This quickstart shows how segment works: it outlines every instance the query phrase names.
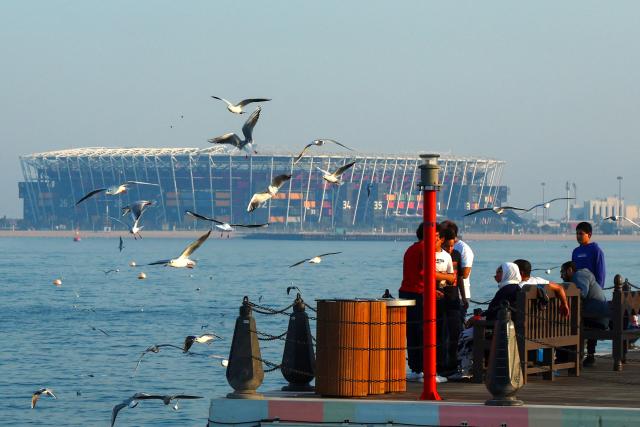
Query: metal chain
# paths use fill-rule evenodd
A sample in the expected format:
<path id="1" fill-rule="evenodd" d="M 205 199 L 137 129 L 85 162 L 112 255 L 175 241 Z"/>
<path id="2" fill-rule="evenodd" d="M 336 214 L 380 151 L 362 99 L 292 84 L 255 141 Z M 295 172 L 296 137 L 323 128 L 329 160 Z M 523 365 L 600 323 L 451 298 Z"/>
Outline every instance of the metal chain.
<path id="1" fill-rule="evenodd" d="M 272 315 L 277 314 L 285 314 L 289 315 L 292 314 L 285 311 L 293 307 L 294 303 L 291 304 L 283 309 L 277 310 L 265 306 L 259 305 L 249 301 L 248 304 L 254 311 L 260 314 Z"/>

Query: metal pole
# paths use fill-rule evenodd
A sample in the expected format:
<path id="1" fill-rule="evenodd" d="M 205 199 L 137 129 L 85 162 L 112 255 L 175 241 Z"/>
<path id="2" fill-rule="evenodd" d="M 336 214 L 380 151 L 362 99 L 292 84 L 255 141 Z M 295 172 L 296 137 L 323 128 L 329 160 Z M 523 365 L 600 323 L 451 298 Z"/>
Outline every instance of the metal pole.
<path id="1" fill-rule="evenodd" d="M 621 194 L 622 188 L 622 181 L 623 177 L 621 176 L 617 176 L 618 184 L 619 182 L 618 201 L 618 216 L 624 216 L 623 212 L 622 211 L 622 198 Z M 616 221 L 618 230 L 620 230 L 621 226 L 621 219 L 620 221 Z"/>
<path id="2" fill-rule="evenodd" d="M 438 154 L 426 154 L 419 156 L 425 161 L 421 168 L 421 182 L 419 187 L 423 192 L 423 229 L 424 233 L 423 244 L 424 287 L 423 292 L 423 347 L 423 364 L 424 382 L 421 400 L 442 400 L 437 391 L 436 378 L 436 316 L 435 271 L 436 205 L 437 198 L 435 193 L 439 190 L 438 175 Z"/>

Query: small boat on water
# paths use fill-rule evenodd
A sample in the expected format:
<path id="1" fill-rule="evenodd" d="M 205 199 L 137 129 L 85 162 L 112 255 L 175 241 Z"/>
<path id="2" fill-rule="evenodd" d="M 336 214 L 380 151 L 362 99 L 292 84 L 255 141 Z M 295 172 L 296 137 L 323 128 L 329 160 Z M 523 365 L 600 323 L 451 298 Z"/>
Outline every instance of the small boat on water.
<path id="1" fill-rule="evenodd" d="M 78 242 L 82 239 L 81 238 L 78 231 L 76 231 L 74 236 L 73 239 L 74 242 Z"/>

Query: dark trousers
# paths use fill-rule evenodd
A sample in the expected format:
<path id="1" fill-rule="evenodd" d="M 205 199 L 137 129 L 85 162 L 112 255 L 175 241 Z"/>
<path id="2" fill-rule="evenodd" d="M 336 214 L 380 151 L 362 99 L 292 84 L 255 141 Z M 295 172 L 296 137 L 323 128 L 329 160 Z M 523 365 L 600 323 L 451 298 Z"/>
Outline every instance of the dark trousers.
<path id="1" fill-rule="evenodd" d="M 599 329 L 602 330 L 606 329 L 604 325 L 600 322 L 589 318 L 583 317 L 583 324 L 585 328 Z M 594 355 L 596 350 L 597 340 L 593 339 L 587 339 L 587 355 Z"/>
<path id="2" fill-rule="evenodd" d="M 399 297 L 403 299 L 412 299 L 416 301 L 416 305 L 407 307 L 407 319 L 406 332 L 408 360 L 409 369 L 414 372 L 423 372 L 423 314 L 423 295 L 409 292 L 399 291 Z"/>
<path id="3" fill-rule="evenodd" d="M 462 327 L 461 321 L 459 303 L 455 302 L 440 300 L 436 301 L 437 313 L 436 323 L 437 333 L 437 370 L 440 374 L 457 369 L 457 354 L 458 342 Z"/>

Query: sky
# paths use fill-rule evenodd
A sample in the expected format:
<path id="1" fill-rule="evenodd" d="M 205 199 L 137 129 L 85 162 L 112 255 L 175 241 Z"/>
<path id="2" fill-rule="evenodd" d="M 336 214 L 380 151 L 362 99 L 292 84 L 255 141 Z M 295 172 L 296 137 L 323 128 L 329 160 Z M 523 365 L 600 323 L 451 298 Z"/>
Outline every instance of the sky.
<path id="1" fill-rule="evenodd" d="M 542 181 L 546 198 L 565 196 L 565 182 L 576 183 L 578 201 L 617 195 L 621 175 L 623 197 L 628 204 L 640 204 L 639 136 L 640 132 L 640 2 L 632 1 L 481 1 L 187 1 L 9 0 L 0 2 L 0 118 L 0 180 L 0 216 L 22 216 L 17 183 L 22 180 L 19 155 L 77 147 L 209 147 L 207 139 L 228 132 L 239 132 L 244 119 L 230 114 L 211 94 L 236 101 L 244 98 L 269 97 L 253 134 L 260 150 L 297 150 L 317 137 L 331 137 L 364 153 L 418 154 L 432 152 L 506 160 L 503 182 L 511 188 L 509 204 L 526 207 L 542 201 Z M 562 216 L 560 206 L 549 216 Z"/>

